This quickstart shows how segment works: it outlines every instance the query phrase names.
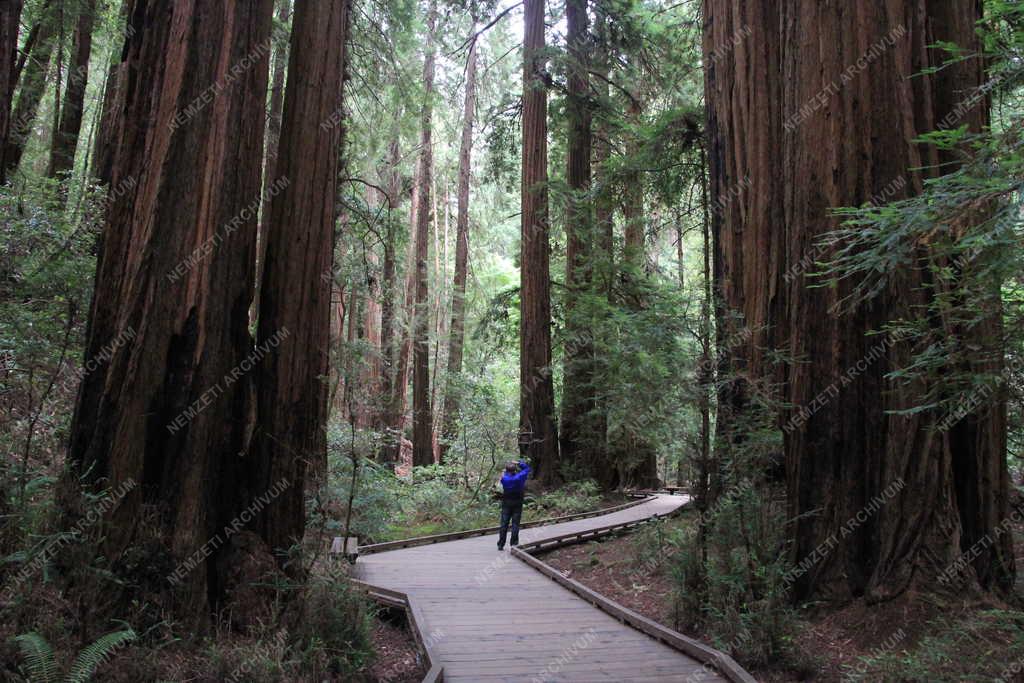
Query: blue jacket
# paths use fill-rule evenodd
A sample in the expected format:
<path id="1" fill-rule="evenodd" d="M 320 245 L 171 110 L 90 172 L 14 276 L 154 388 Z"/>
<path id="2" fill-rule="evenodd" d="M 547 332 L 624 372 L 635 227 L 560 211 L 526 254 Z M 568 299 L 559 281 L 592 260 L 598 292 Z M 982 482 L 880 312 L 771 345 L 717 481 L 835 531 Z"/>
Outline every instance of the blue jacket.
<path id="1" fill-rule="evenodd" d="M 504 490 L 503 502 L 522 502 L 527 479 L 531 471 L 530 466 L 524 461 L 519 461 L 520 469 L 518 473 L 512 474 L 505 472 L 500 480 Z"/>

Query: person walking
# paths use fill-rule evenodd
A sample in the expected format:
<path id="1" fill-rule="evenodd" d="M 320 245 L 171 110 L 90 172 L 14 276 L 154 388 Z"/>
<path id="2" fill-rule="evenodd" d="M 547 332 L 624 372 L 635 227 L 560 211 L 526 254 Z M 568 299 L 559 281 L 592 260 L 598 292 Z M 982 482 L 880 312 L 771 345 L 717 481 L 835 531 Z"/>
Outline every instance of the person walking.
<path id="1" fill-rule="evenodd" d="M 504 549 L 509 525 L 511 524 L 511 547 L 519 546 L 519 527 L 522 513 L 526 482 L 531 470 L 527 462 L 520 460 L 518 464 L 511 462 L 506 464 L 505 471 L 500 482 L 503 488 L 499 536 L 497 547 L 499 551 Z"/>

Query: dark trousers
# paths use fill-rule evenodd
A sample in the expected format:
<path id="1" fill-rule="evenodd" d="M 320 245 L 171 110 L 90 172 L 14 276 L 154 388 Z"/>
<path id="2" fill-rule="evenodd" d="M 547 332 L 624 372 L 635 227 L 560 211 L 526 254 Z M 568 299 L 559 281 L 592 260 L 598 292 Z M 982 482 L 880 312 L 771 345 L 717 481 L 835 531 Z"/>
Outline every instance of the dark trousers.
<path id="1" fill-rule="evenodd" d="M 513 502 L 503 502 L 501 509 L 500 528 L 498 544 L 498 548 L 504 548 L 509 525 L 511 522 L 511 545 L 516 547 L 519 543 L 519 529 L 523 506 L 523 501 L 517 501 Z"/>

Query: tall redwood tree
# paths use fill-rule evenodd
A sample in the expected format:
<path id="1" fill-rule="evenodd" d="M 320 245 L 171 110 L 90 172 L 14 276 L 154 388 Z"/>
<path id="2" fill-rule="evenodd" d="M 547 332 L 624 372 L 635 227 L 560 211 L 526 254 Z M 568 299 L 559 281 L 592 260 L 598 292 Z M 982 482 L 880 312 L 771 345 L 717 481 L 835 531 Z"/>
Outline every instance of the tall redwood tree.
<path id="1" fill-rule="evenodd" d="M 469 211 L 471 168 L 471 158 L 476 101 L 477 55 L 477 40 L 472 40 L 467 61 L 462 137 L 460 146 L 457 199 L 455 271 L 453 278 L 452 313 L 449 337 L 447 382 L 444 406 L 444 433 L 445 441 L 441 446 L 442 457 L 448 446 L 448 442 L 456 437 L 459 411 L 458 379 L 462 371 L 465 333 L 465 300 L 468 265 L 469 237 Z M 475 30 L 475 21 L 470 28 Z"/>
<path id="2" fill-rule="evenodd" d="M 16 86 L 15 74 L 20 21 L 23 4 L 22 0 L 10 0 L 0 5 L 0 184 L 5 183 L 7 166 L 4 160 L 5 150 L 10 128 L 12 110 L 11 106 Z"/>
<path id="3" fill-rule="evenodd" d="M 554 414 L 554 395 L 551 371 L 551 344 L 550 259 L 547 172 L 547 99 L 544 51 L 545 41 L 544 28 L 545 0 L 524 0 L 524 55 L 522 125 L 521 243 L 520 396 L 520 453 L 532 460 L 539 478 L 550 483 L 559 478 L 557 432 Z"/>
<path id="4" fill-rule="evenodd" d="M 72 59 L 70 63 L 63 103 L 61 107 L 59 125 L 52 143 L 47 175 L 51 178 L 58 178 L 70 172 L 73 168 L 83 118 L 85 97 L 89 71 L 89 65 L 92 49 L 92 37 L 96 16 L 97 8 L 95 0 L 86 0 L 81 3 L 74 33 L 74 41 Z"/>
<path id="5" fill-rule="evenodd" d="M 424 100 L 421 111 L 420 168 L 415 240 L 416 247 L 415 266 L 416 288 L 414 322 L 413 365 L 413 465 L 428 465 L 433 463 L 433 419 L 430 395 L 430 320 L 428 264 L 429 229 L 432 218 L 432 123 L 435 62 L 435 28 L 437 17 L 436 7 L 432 5 L 428 17 L 428 34 L 423 73 Z"/>
<path id="6" fill-rule="evenodd" d="M 596 405 L 594 398 L 592 329 L 578 305 L 579 296 L 588 291 L 593 281 L 592 268 L 594 234 L 592 204 L 590 200 L 592 131 L 589 72 L 592 42 L 588 35 L 587 0 L 568 0 L 566 5 L 569 72 L 567 103 L 567 167 L 566 174 L 569 193 L 566 210 L 566 332 L 564 380 L 560 430 L 561 457 L 567 462 L 572 462 L 587 471 L 596 473 L 601 467 L 593 458 L 597 441 L 592 423 L 588 425 L 588 418 L 593 418 Z"/>
<path id="7" fill-rule="evenodd" d="M 949 168 L 955 156 L 916 142 L 985 82 L 980 60 L 968 60 L 932 73 L 949 55 L 931 46 L 946 41 L 977 52 L 975 24 L 981 15 L 981 2 L 923 4 L 911 1 L 848 5 L 799 0 L 784 5 L 706 0 L 705 43 L 712 191 L 715 204 L 716 271 L 725 305 L 741 313 L 753 339 L 729 355 L 733 367 L 755 381 L 772 375 L 764 352 L 780 347 L 794 360 L 784 375 L 785 399 L 794 407 L 783 415 L 793 560 L 811 564 L 795 574 L 795 597 L 888 599 L 912 590 L 943 590 L 942 575 L 966 552 L 974 569 L 958 587 L 1009 588 L 1015 571 L 1008 535 L 994 532 L 1008 512 L 1004 409 L 1000 398 L 947 432 L 935 428 L 939 417 L 928 409 L 899 414 L 920 404 L 929 387 L 925 379 L 896 385 L 885 374 L 909 363 L 911 351 L 904 342 L 867 334 L 893 319 L 912 317 L 937 294 L 925 269 L 907 268 L 892 276 L 878 296 L 851 312 L 836 311 L 835 304 L 852 290 L 845 280 L 834 287 L 808 288 L 807 265 L 830 257 L 819 238 L 839 225 L 833 207 L 861 205 L 878 197 L 897 199 L 920 191 L 927 177 Z M 968 342 L 998 351 L 998 321 L 993 319 L 971 330 Z M 744 387 L 736 387 L 720 401 L 720 422 L 744 404 Z M 976 131 L 988 121 L 983 100 L 961 120 Z M 934 258 L 921 243 L 916 256 Z M 744 29 L 753 31 L 743 40 L 731 38 Z M 750 192 L 734 190 L 747 178 Z"/>
<path id="8" fill-rule="evenodd" d="M 257 344 L 265 343 L 287 330 L 289 337 L 275 352 L 263 356 L 258 372 L 258 414 L 252 453 L 254 488 L 265 491 L 283 479 L 289 484 L 272 511 L 269 507 L 259 514 L 256 526 L 272 548 L 286 548 L 301 540 L 304 527 L 304 485 L 308 468 L 319 477 L 326 471 L 326 426 L 328 415 L 328 376 L 331 292 L 328 274 L 332 271 L 340 146 L 342 138 L 342 96 L 350 5 L 349 0 L 296 0 L 281 131 L 275 175 L 288 179 L 289 185 L 271 200 L 258 313 Z"/>
<path id="9" fill-rule="evenodd" d="M 95 367 L 82 381 L 70 437 L 68 489 L 83 480 L 95 490 L 136 484 L 107 514 L 105 534 L 97 551 L 118 568 L 130 547 L 160 549 L 155 566 L 176 567 L 196 556 L 201 559 L 174 584 L 144 585 L 145 599 L 184 619 L 204 620 L 225 594 L 232 565 L 233 541 L 220 543 L 208 557 L 201 550 L 264 490 L 254 491 L 245 476 L 253 462 L 245 457 L 252 425 L 252 375 L 235 373 L 256 352 L 246 326 L 254 279 L 255 215 L 244 210 L 258 196 L 268 64 L 261 47 L 270 36 L 271 2 L 236 3 L 136 0 L 121 66 L 147 86 L 118 89 L 110 180 L 124 191 L 112 196 L 103 231 L 85 357 Z M 70 519 L 82 513 L 69 496 L 65 511 Z M 194 106 L 214 87 L 218 94 L 207 106 Z M 111 605 L 137 596 L 104 594 Z M 232 64 L 247 63 L 250 67 L 229 79 Z M 272 517 L 281 509 L 271 504 L 264 513 Z M 219 248 L 206 248 L 220 239 Z"/>

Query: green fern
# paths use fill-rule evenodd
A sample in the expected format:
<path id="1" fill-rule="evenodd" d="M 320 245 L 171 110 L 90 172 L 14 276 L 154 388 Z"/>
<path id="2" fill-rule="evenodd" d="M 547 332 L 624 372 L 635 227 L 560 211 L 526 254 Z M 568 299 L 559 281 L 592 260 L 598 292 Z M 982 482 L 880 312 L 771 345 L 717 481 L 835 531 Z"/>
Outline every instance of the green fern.
<path id="1" fill-rule="evenodd" d="M 117 649 L 135 640 L 138 635 L 131 629 L 109 633 L 102 636 L 79 653 L 64 683 L 87 683 L 91 678 L 97 668 Z"/>
<path id="2" fill-rule="evenodd" d="M 30 679 L 35 683 L 57 683 L 58 677 L 58 669 L 55 656 L 51 646 L 43 637 L 36 633 L 32 632 L 17 636 L 13 640 L 17 643 L 24 658 Z"/>
<path id="3" fill-rule="evenodd" d="M 30 680 L 34 683 L 88 683 L 99 666 L 117 649 L 137 639 L 137 635 L 131 628 L 103 635 L 79 653 L 66 677 L 60 679 L 56 660 L 52 647 L 42 636 L 34 632 L 21 635 L 15 637 L 25 661 Z"/>

